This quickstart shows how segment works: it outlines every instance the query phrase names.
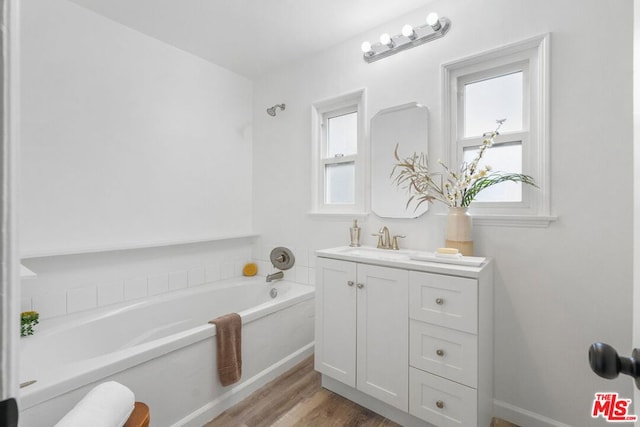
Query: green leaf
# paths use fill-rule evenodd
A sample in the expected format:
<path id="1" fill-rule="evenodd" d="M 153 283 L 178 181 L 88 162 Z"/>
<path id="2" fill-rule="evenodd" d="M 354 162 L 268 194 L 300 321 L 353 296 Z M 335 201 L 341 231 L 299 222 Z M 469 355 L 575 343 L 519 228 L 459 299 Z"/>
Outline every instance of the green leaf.
<path id="1" fill-rule="evenodd" d="M 462 200 L 462 206 L 468 206 L 482 190 L 497 184 L 508 181 L 513 182 L 519 182 L 537 187 L 532 177 L 524 174 L 508 173 L 502 173 L 496 172 L 476 180 L 466 191 Z"/>

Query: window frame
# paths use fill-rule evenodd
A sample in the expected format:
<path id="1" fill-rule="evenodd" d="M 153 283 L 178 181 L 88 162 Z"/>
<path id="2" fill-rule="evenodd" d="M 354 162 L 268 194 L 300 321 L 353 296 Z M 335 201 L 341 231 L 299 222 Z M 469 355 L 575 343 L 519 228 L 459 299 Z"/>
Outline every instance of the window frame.
<path id="1" fill-rule="evenodd" d="M 549 34 L 543 35 L 451 62 L 442 65 L 444 126 L 443 151 L 448 165 L 459 165 L 462 161 L 464 148 L 478 146 L 482 137 L 464 137 L 464 85 L 470 83 L 510 74 L 519 71 L 523 71 L 523 131 L 513 132 L 503 132 L 495 138 L 495 145 L 516 142 L 522 142 L 522 173 L 532 176 L 539 188 L 522 185 L 522 202 L 473 202 L 468 209 L 474 217 L 474 223 L 479 224 L 518 226 L 537 226 L 544 227 L 557 218 L 550 214 L 549 169 L 549 106 Z"/>
<path id="2" fill-rule="evenodd" d="M 365 89 L 361 89 L 332 98 L 312 103 L 312 187 L 311 214 L 346 216 L 366 216 L 365 203 L 367 196 L 365 190 L 366 160 L 365 134 L 366 130 L 365 109 Z M 347 155 L 340 157 L 327 157 L 327 121 L 331 118 L 347 114 L 357 112 L 357 143 L 356 154 Z M 354 162 L 354 204 L 334 204 L 326 203 L 326 165 L 333 164 L 349 163 Z"/>

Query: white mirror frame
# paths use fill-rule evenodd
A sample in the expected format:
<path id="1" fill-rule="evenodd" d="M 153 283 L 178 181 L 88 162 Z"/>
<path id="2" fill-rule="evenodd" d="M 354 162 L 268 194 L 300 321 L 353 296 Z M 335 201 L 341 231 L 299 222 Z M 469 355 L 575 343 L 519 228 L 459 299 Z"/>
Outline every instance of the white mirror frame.
<path id="1" fill-rule="evenodd" d="M 371 139 L 371 210 L 380 217 L 387 218 L 417 218 L 426 212 L 429 207 L 428 203 L 424 203 L 417 208 L 413 204 L 407 207 L 407 202 L 410 197 L 406 190 L 399 188 L 393 181 L 391 174 L 395 163 L 394 152 L 397 143 L 400 157 L 406 157 L 416 153 L 428 153 L 428 107 L 415 102 L 401 105 L 380 110 L 371 120 L 370 133 Z"/>

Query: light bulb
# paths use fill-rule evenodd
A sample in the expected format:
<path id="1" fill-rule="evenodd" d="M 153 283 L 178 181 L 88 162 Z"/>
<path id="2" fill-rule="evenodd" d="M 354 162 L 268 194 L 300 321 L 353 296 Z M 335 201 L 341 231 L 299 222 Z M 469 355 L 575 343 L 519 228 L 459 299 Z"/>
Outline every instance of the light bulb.
<path id="1" fill-rule="evenodd" d="M 433 28 L 434 31 L 438 31 L 441 27 L 439 20 L 438 14 L 434 12 L 432 12 L 427 15 L 426 19 L 426 23 Z"/>
<path id="2" fill-rule="evenodd" d="M 362 52 L 366 54 L 372 52 L 372 47 L 370 42 L 366 41 L 365 41 L 361 44 L 361 48 Z"/>
<path id="3" fill-rule="evenodd" d="M 381 44 L 386 45 L 390 47 L 392 46 L 392 43 L 390 35 L 388 33 L 384 33 L 380 36 L 380 40 L 379 38 Z"/>
<path id="4" fill-rule="evenodd" d="M 411 25 L 407 24 L 408 25 L 404 25 L 402 29 L 402 35 L 413 40 L 416 36 L 413 28 Z"/>

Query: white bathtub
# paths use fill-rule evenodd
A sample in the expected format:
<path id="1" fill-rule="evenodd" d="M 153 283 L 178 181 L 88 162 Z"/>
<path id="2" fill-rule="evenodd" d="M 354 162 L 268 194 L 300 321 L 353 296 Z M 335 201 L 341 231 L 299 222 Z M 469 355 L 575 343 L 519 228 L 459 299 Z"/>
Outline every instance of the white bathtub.
<path id="1" fill-rule="evenodd" d="M 106 380 L 115 380 L 131 388 L 139 401 L 143 401 L 150 406 L 152 426 L 200 426 L 306 357 L 313 352 L 314 287 L 283 281 L 266 284 L 264 277 L 227 280 L 195 288 L 164 294 L 141 301 L 122 304 L 109 308 L 42 321 L 34 336 L 21 339 L 21 382 L 37 381 L 20 390 L 20 427 L 50 427 L 93 387 Z M 207 321 L 228 312 L 238 312 L 243 320 L 243 373 L 241 382 L 222 388 L 216 373 L 215 327 Z M 278 291 L 277 297 L 271 298 L 269 292 L 274 286 Z"/>

